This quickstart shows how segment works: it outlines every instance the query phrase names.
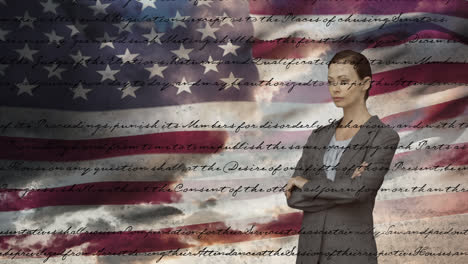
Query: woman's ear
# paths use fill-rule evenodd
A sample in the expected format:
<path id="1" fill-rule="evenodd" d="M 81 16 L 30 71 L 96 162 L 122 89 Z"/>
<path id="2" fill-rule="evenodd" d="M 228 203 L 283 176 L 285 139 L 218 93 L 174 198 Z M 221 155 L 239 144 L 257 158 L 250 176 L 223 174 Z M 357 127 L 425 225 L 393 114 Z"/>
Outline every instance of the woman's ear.
<path id="1" fill-rule="evenodd" d="M 370 76 L 366 76 L 362 81 L 363 86 L 364 90 L 366 90 L 370 88 L 372 80 Z"/>

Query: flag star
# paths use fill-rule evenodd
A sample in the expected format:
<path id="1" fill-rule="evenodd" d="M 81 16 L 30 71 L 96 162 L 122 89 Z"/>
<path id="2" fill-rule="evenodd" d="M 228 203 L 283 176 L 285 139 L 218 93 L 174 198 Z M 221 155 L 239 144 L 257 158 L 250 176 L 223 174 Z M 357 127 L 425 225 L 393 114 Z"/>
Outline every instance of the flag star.
<path id="1" fill-rule="evenodd" d="M 137 86 L 137 87 L 131 85 L 129 80 L 124 86 L 125 87 L 116 88 L 122 92 L 122 94 L 121 99 L 127 96 L 131 96 L 135 98 L 136 98 L 135 91 L 139 89 L 141 87 Z"/>
<path id="2" fill-rule="evenodd" d="M 148 45 L 149 45 L 153 42 L 158 42 L 156 43 L 162 44 L 160 39 L 163 35 L 164 37 L 164 33 L 158 33 L 153 29 L 155 28 L 151 28 L 151 32 L 148 34 L 143 34 L 144 37 L 148 39 Z"/>
<path id="3" fill-rule="evenodd" d="M 88 56 L 83 56 L 80 50 L 79 49 L 76 55 L 70 55 L 73 59 L 75 62 L 75 64 L 80 64 L 86 67 L 87 67 L 86 62 L 86 60 L 90 59 L 92 57 Z"/>
<path id="4" fill-rule="evenodd" d="M 211 27 L 207 22 L 205 25 L 205 28 L 200 28 L 196 30 L 202 33 L 202 37 L 201 40 L 203 40 L 207 37 L 213 37 L 211 38 L 216 39 L 214 32 L 218 30 Z"/>
<path id="5" fill-rule="evenodd" d="M 10 34 L 10 31 L 4 30 L 3 31 L 0 27 L 0 39 L 4 41 L 5 41 L 5 37 L 9 32 Z"/>
<path id="6" fill-rule="evenodd" d="M 33 55 L 39 51 L 37 50 L 31 50 L 28 45 L 29 44 L 25 44 L 25 47 L 22 49 L 18 49 L 14 50 L 17 51 L 20 55 L 19 59 L 20 59 L 24 57 L 32 61 L 33 61 Z"/>
<path id="7" fill-rule="evenodd" d="M 199 6 L 205 5 L 209 7 L 211 7 L 210 4 L 214 1 L 210 0 L 205 0 L 198 3 Z"/>
<path id="8" fill-rule="evenodd" d="M 155 1 L 157 0 L 136 0 L 142 4 L 141 11 L 145 10 L 144 9 L 148 7 L 156 9 L 157 8 L 155 4 Z"/>
<path id="9" fill-rule="evenodd" d="M 102 4 L 100 0 L 96 0 L 96 5 L 92 6 L 88 6 L 92 9 L 93 9 L 94 14 L 93 14 L 94 16 L 100 13 L 105 14 L 107 14 L 106 13 L 105 9 L 111 4 Z"/>
<path id="10" fill-rule="evenodd" d="M 49 39 L 49 43 L 56 42 L 54 43 L 60 44 L 60 41 L 64 38 L 62 37 L 57 35 L 54 29 L 53 31 L 52 29 L 51 33 L 44 33 Z"/>
<path id="11" fill-rule="evenodd" d="M 24 26 L 28 26 L 32 28 L 33 30 L 34 26 L 33 24 L 35 20 L 35 18 L 30 16 L 29 15 L 28 11 L 25 11 L 25 13 L 23 17 L 19 16 L 17 16 L 17 19 L 21 21 L 20 22 L 19 28 L 22 28 Z"/>
<path id="12" fill-rule="evenodd" d="M 106 31 L 105 33 L 104 31 L 104 35 L 103 37 L 98 39 L 100 41 L 101 41 L 100 49 L 104 48 L 104 47 L 108 46 L 114 49 L 116 48 L 114 46 L 112 40 L 114 40 L 114 38 L 111 38 Z"/>
<path id="13" fill-rule="evenodd" d="M 18 95 L 23 94 L 21 93 L 26 93 L 32 96 L 33 96 L 32 91 L 32 90 L 38 86 L 39 85 L 33 85 L 29 84 L 29 82 L 25 76 L 23 83 L 19 83 L 15 85 L 19 88 L 19 90 L 17 94 Z"/>
<path id="14" fill-rule="evenodd" d="M 225 87 L 227 88 L 232 86 L 240 90 L 240 89 L 237 83 L 234 82 L 243 80 L 243 78 L 236 78 L 233 74 L 232 72 L 231 72 L 228 78 L 220 78 L 220 80 L 228 84 L 229 85 Z"/>
<path id="15" fill-rule="evenodd" d="M 42 2 L 40 4 L 44 7 L 43 11 L 44 13 L 49 12 L 53 12 L 51 13 L 57 14 L 56 8 L 60 5 L 58 4 L 54 4 L 52 0 L 47 0 L 47 2 L 46 3 Z"/>
<path id="16" fill-rule="evenodd" d="M 115 76 L 114 75 L 118 73 L 121 70 L 111 70 L 110 66 L 108 65 L 107 65 L 105 70 L 99 71 L 97 71 L 98 73 L 102 75 L 102 77 L 101 82 L 107 79 L 114 80 L 115 80 Z"/>
<path id="17" fill-rule="evenodd" d="M 118 55 L 116 56 L 122 59 L 122 63 L 127 63 L 127 62 L 131 63 L 134 58 L 140 55 L 137 53 L 134 54 L 130 53 L 129 49 L 127 47 L 126 50 L 124 54 L 122 55 Z"/>
<path id="18" fill-rule="evenodd" d="M 150 74 L 149 78 L 151 78 L 157 75 L 157 76 L 161 76 L 159 77 L 164 78 L 164 76 L 162 72 L 163 71 L 168 67 L 166 66 L 159 66 L 158 64 L 154 64 L 152 67 L 146 68 L 144 69 L 150 72 Z"/>
<path id="19" fill-rule="evenodd" d="M 178 88 L 176 95 L 184 91 L 191 93 L 190 86 L 191 88 L 191 84 L 186 81 L 185 77 L 184 76 L 180 82 L 178 82 L 179 84 L 174 83 L 174 86 Z"/>
<path id="20" fill-rule="evenodd" d="M 61 80 L 62 78 L 61 74 L 64 70 L 65 71 L 67 70 L 63 68 L 58 68 L 58 66 L 55 62 L 52 66 L 44 66 L 44 67 L 48 72 L 48 78 L 51 78 L 52 76 L 56 76 L 57 78 Z"/>
<path id="21" fill-rule="evenodd" d="M 187 28 L 187 27 L 183 21 L 184 20 L 188 18 L 190 16 L 181 16 L 179 12 L 180 11 L 176 11 L 176 16 L 172 19 L 174 19 L 172 26 L 172 29 L 174 29 L 178 26 L 183 26 L 181 27 Z"/>
<path id="22" fill-rule="evenodd" d="M 87 97 L 87 93 L 91 91 L 93 89 L 87 89 L 82 87 L 81 81 L 77 86 L 76 88 L 70 88 L 70 90 L 74 93 L 73 98 L 74 99 L 81 97 L 82 98 L 86 100 L 88 100 Z"/>
<path id="23" fill-rule="evenodd" d="M 218 61 L 213 61 L 212 57 L 210 55 L 207 62 L 210 62 L 208 63 L 202 64 L 203 67 L 205 67 L 204 74 L 205 74 L 211 70 L 217 72 L 218 72 L 217 67 L 218 65 L 215 63 L 212 62 L 220 62 Z"/>
<path id="24" fill-rule="evenodd" d="M 221 27 L 226 24 L 231 26 L 232 27 L 233 27 L 232 20 L 231 22 L 231 17 L 226 14 L 226 12 L 224 12 L 222 16 L 217 16 L 221 21 L 219 26 Z"/>
<path id="25" fill-rule="evenodd" d="M 181 44 L 179 49 L 178 50 L 170 51 L 173 53 L 177 55 L 178 57 L 183 58 L 190 59 L 190 58 L 188 54 L 194 49 L 185 49 L 183 45 L 184 44 Z"/>
<path id="26" fill-rule="evenodd" d="M 5 72 L 6 68 L 10 65 L 7 64 L 0 64 L 0 74 L 5 75 Z"/>
<path id="27" fill-rule="evenodd" d="M 75 25 L 66 25 L 71 31 L 70 36 L 72 36 L 79 33 L 79 31 Z"/>
<path id="28" fill-rule="evenodd" d="M 121 22 L 116 25 L 117 26 L 119 31 L 118 34 L 122 33 L 120 32 L 124 32 L 126 31 L 130 33 L 132 33 L 132 31 L 131 27 L 136 24 L 134 23 L 136 22 Z"/>
<path id="29" fill-rule="evenodd" d="M 77 19 L 74 23 L 75 26 L 76 24 L 76 28 L 80 31 L 83 32 L 88 25 L 84 23 L 82 24 L 81 25 Z"/>
<path id="30" fill-rule="evenodd" d="M 230 53 L 231 53 L 237 56 L 237 54 L 236 49 L 240 48 L 240 46 L 234 45 L 230 42 L 229 42 L 225 45 L 220 45 L 218 46 L 224 50 L 223 55 L 224 56 L 229 54 Z"/>

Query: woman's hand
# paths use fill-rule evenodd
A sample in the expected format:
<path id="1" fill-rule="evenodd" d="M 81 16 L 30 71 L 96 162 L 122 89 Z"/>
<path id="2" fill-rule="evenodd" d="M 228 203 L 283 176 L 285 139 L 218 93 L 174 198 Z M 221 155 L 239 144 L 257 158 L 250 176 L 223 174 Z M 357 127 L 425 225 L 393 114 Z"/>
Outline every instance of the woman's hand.
<path id="1" fill-rule="evenodd" d="M 286 198 L 289 199 L 291 195 L 292 188 L 295 186 L 302 189 L 303 185 L 309 181 L 301 176 L 297 176 L 289 179 L 287 184 L 285 188 L 286 189 L 285 192 Z"/>
<path id="2" fill-rule="evenodd" d="M 361 174 L 364 170 L 367 165 L 368 167 L 368 163 L 364 161 L 360 166 L 356 168 L 352 176 L 351 175 L 351 179 L 353 179 L 361 175 Z"/>
<path id="3" fill-rule="evenodd" d="M 297 187 L 302 189 L 302 188 L 308 181 L 307 179 L 301 176 L 297 176 L 289 179 L 287 184 L 285 188 L 285 194 L 287 199 L 289 199 L 291 195 L 291 192 L 294 186 L 298 186 Z M 351 179 L 353 179 L 361 175 L 361 174 L 368 165 L 368 163 L 364 161 L 360 166 L 356 168 L 352 176 L 351 175 Z"/>

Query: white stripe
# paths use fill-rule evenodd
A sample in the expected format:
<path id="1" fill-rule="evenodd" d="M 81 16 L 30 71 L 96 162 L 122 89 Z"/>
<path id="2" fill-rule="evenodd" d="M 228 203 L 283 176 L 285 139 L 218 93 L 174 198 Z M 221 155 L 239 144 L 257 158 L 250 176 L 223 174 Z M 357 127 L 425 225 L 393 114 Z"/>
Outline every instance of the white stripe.
<path id="1" fill-rule="evenodd" d="M 420 62 L 430 63 L 433 62 L 458 62 L 465 63 L 468 59 L 468 46 L 462 43 L 440 43 L 424 44 L 420 43 L 410 44 L 406 43 L 400 45 L 376 48 L 365 49 L 361 53 L 367 57 L 371 64 L 372 75 L 374 75 L 382 72 L 405 68 L 410 66 L 421 65 L 415 63 Z M 328 68 L 326 64 L 322 65 L 313 65 L 314 61 L 323 57 L 324 51 L 319 47 L 310 50 L 311 54 L 299 59 L 286 59 L 282 60 L 266 59 L 262 59 L 257 66 L 260 80 L 270 80 L 274 77 L 273 82 L 307 82 L 310 80 L 317 80 L 325 82 L 327 81 Z M 301 63 L 302 61 L 311 63 L 311 65 Z M 431 57 L 426 62 L 425 57 Z M 295 66 L 294 63 L 300 63 Z M 382 63 L 390 63 L 387 65 Z M 402 64 L 396 64 L 397 62 Z"/>
<path id="2" fill-rule="evenodd" d="M 279 173 L 274 176 L 269 176 L 264 173 L 246 174 L 229 177 L 220 175 L 211 177 L 211 182 L 206 181 L 210 179 L 203 179 L 197 180 L 190 177 L 186 181 L 181 181 L 166 187 L 172 190 L 176 189 L 178 195 L 181 195 L 181 201 L 176 203 L 199 203 L 202 201 L 215 200 L 220 201 L 249 200 L 249 202 L 255 199 L 273 195 L 284 195 L 280 192 L 279 187 L 284 186 L 292 174 L 292 170 L 288 173 Z M 455 171 L 441 171 L 428 170 L 410 171 L 395 168 L 396 163 L 392 163 L 389 171 L 386 175 L 381 191 L 377 195 L 376 200 L 387 200 L 422 196 L 430 194 L 444 194 L 447 187 L 461 184 L 458 189 L 468 188 L 466 184 L 468 177 L 463 169 L 458 171 L 455 169 L 467 167 L 466 165 L 456 166 L 451 166 Z M 149 175 L 143 179 L 141 173 L 133 173 L 135 177 L 131 178 L 119 177 L 111 174 L 105 175 L 106 177 L 102 182 L 114 180 L 117 181 L 126 181 L 131 185 L 132 181 L 139 179 L 143 181 L 158 181 Z M 38 179 L 34 180 L 31 184 L 24 185 L 29 188 L 43 188 L 44 185 L 49 188 L 63 186 L 57 182 L 50 185 L 45 185 L 46 180 L 51 181 L 49 177 L 42 181 Z M 17 195 L 12 193 L 3 193 L 2 198 L 5 202 L 15 200 L 28 194 L 30 189 L 21 192 Z M 423 186 L 426 183 L 426 190 L 437 188 L 442 188 L 444 191 L 412 192 L 410 188 Z M 417 161 L 408 162 L 404 161 L 404 166 L 408 167 L 421 166 Z M 74 178 L 71 175 L 66 178 L 70 181 L 67 185 L 84 183 L 81 177 L 78 183 L 73 182 Z M 244 188 L 249 186 L 256 188 L 258 192 L 244 191 Z M 204 188 L 209 189 L 215 188 L 215 190 L 203 192 L 195 191 Z M 150 192 L 143 193 L 145 197 L 149 197 L 153 194 Z M 89 183 L 96 182 L 97 179 L 89 178 Z M 123 195 L 130 197 L 131 193 L 124 193 Z M 222 192 L 218 190 L 224 187 L 227 188 Z M 155 184 L 147 184 L 152 188 Z M 296 161 L 290 165 L 295 166 Z M 48 193 L 42 193 L 43 197 Z M 440 163 L 434 162 L 435 165 Z M 128 187 L 129 190 L 134 188 Z M 235 194 L 233 190 L 237 190 Z"/>
<path id="3" fill-rule="evenodd" d="M 395 171 L 390 171 L 386 174 L 385 179 L 377 196 L 376 195 L 376 200 L 388 200 L 426 196 L 427 195 L 440 195 L 447 194 L 446 189 L 448 187 L 454 187 L 460 184 L 458 188 L 460 190 L 468 188 L 468 176 L 466 171 L 446 171 L 446 172 L 426 170 L 419 171 L 415 171 L 393 170 Z M 413 187 L 421 187 L 426 184 L 425 188 L 416 190 L 426 190 L 426 192 L 418 191 L 413 192 Z M 390 168 L 391 170 L 395 164 L 393 163 Z M 442 189 L 445 191 L 439 191 L 436 189 Z M 454 168 L 458 168 L 457 166 L 453 166 Z M 455 194 L 452 191 L 451 194 Z"/>
<path id="4" fill-rule="evenodd" d="M 32 188 L 55 187 L 94 182 L 119 181 L 156 181 L 173 180 L 175 175 L 192 180 L 217 180 L 227 177 L 231 179 L 256 178 L 260 179 L 292 175 L 292 170 L 286 171 L 282 170 L 275 173 L 259 171 L 252 172 L 246 171 L 229 171 L 225 173 L 218 171 L 204 171 L 200 170 L 184 172 L 180 170 L 170 171 L 150 170 L 154 167 L 158 168 L 166 161 L 165 169 L 179 164 L 185 164 L 186 168 L 198 165 L 210 165 L 214 164 L 221 169 L 225 167 L 232 168 L 232 162 L 237 161 L 240 167 L 276 167 L 280 165 L 294 168 L 302 152 L 301 149 L 287 149 L 292 144 L 301 146 L 305 143 L 308 133 L 304 136 L 290 143 L 282 142 L 287 150 L 271 150 L 247 151 L 228 150 L 214 154 L 148 154 L 124 156 L 94 160 L 67 162 L 24 161 L 17 169 L 8 169 L 11 164 L 22 161 L 12 160 L 0 160 L 1 171 L 9 188 Z M 400 138 L 400 146 L 406 147 L 412 142 L 411 149 L 397 149 L 396 153 L 402 153 L 419 149 L 423 140 L 427 140 L 427 146 L 436 146 L 440 144 L 466 144 L 468 140 L 468 129 L 439 129 L 423 128 L 416 130 L 399 132 Z M 232 133 L 227 142 L 226 146 L 232 146 L 239 142 L 245 142 L 256 145 L 260 143 L 259 138 L 265 139 L 264 147 L 269 143 L 276 144 L 282 139 L 272 140 L 273 136 L 266 130 L 265 132 L 237 134 Z M 122 171 L 116 170 L 110 171 L 105 169 L 116 168 L 123 165 L 127 165 L 131 168 L 147 168 L 143 169 Z M 463 122 L 458 116 L 451 119 L 441 120 L 441 123 L 450 123 L 454 121 Z M 20 170 L 24 168 L 44 168 L 47 170 Z M 50 171 L 49 168 L 56 168 L 60 169 Z M 73 169 L 67 170 L 68 166 Z"/>
<path id="5" fill-rule="evenodd" d="M 336 15 L 336 22 L 330 24 L 327 28 L 326 23 L 320 22 L 289 22 L 283 22 L 286 15 L 276 15 L 271 18 L 278 19 L 279 22 L 260 22 L 260 18 L 266 15 L 252 15 L 259 20 L 253 22 L 254 30 L 254 35 L 257 39 L 268 40 L 272 40 L 289 36 L 300 38 L 305 38 L 318 40 L 326 38 L 337 38 L 348 34 L 352 35 L 356 34 L 360 34 L 373 31 L 376 32 L 381 30 L 382 22 L 371 22 L 353 23 L 338 22 L 339 19 L 346 19 L 350 15 Z M 403 13 L 401 19 L 408 19 L 421 18 L 426 16 L 439 19 L 445 18 L 447 22 L 433 22 L 431 23 L 442 27 L 461 35 L 468 35 L 468 29 L 464 25 L 468 24 L 468 19 L 453 16 L 430 13 L 419 12 Z M 403 27 L 422 25 L 422 23 L 411 22 L 405 23 L 393 23 L 391 19 L 399 14 L 391 15 L 372 15 L 354 14 L 351 19 L 376 18 L 381 20 L 386 19 L 391 20 L 383 27 L 384 33 L 386 28 L 397 25 Z M 300 15 L 296 18 L 303 19 L 320 19 L 321 22 L 326 18 L 331 19 L 333 15 Z"/>
<path id="6" fill-rule="evenodd" d="M 256 178 L 259 184 L 269 186 L 282 186 L 291 174 L 301 155 L 301 150 L 290 151 L 280 151 L 273 156 L 272 153 L 262 152 L 243 153 L 239 152 L 213 156 L 198 160 L 189 154 L 185 155 L 170 154 L 158 155 L 143 155 L 103 159 L 98 161 L 66 162 L 47 163 L 41 162 L 25 162 L 19 166 L 19 170 L 4 170 L 3 183 L 8 183 L 8 189 L 25 188 L 50 188 L 90 183 L 121 181 L 135 182 L 144 181 L 176 181 L 180 177 L 188 181 L 207 180 L 220 181 L 227 179 L 234 181 L 238 180 L 237 185 L 245 184 L 244 179 L 256 185 Z M 184 163 L 186 167 L 216 164 L 212 167 L 227 171 L 226 173 L 218 171 L 202 171 L 198 169 L 194 172 L 170 171 L 164 172 L 151 170 L 152 167 L 161 167 L 166 160 L 165 168 L 174 166 L 180 163 Z M 239 168 L 254 168 L 258 167 L 267 169 L 281 167 L 273 176 L 273 171 L 233 171 L 227 169 L 232 168 L 234 162 L 238 163 Z M 110 171 L 101 169 L 116 168 L 123 165 L 127 165 L 131 168 L 146 168 L 146 170 L 126 171 Z M 1 160 L 0 167 L 6 167 L 17 161 Z M 89 171 L 80 170 L 72 171 L 65 170 L 67 167 L 90 168 Z M 38 167 L 45 168 L 45 171 L 39 171 L 21 170 L 21 168 L 29 168 L 33 169 Z M 415 161 L 404 161 L 406 166 L 416 166 Z M 63 170 L 46 171 L 50 168 L 66 168 Z M 271 179 L 268 183 L 262 182 L 266 179 Z M 466 132 L 463 139 L 466 145 Z M 229 183 L 234 187 L 236 183 Z M 239 192 L 239 196 L 246 195 Z M 431 152 L 436 155 L 436 151 Z M 174 175 L 178 175 L 176 180 Z M 286 166 L 288 170 L 284 170 Z M 397 175 L 401 173 L 401 169 Z"/>
<path id="7" fill-rule="evenodd" d="M 19 211 L 1 212 L 0 217 L 0 230 L 15 230 L 41 228 L 49 230 L 54 229 L 66 229 L 71 225 L 76 228 L 87 226 L 89 231 L 94 228 L 111 231 L 115 229 L 120 230 L 132 225 L 133 230 L 155 230 L 166 227 L 173 227 L 221 221 L 235 229 L 243 227 L 238 226 L 238 222 L 247 222 L 267 223 L 275 219 L 277 215 L 301 211 L 287 206 L 285 195 L 281 193 L 249 200 L 247 204 L 246 200 L 221 200 L 203 205 L 202 202 L 195 203 L 191 202 L 162 205 L 149 204 L 119 205 L 75 206 L 52 206 Z"/>
<path id="8" fill-rule="evenodd" d="M 391 61 L 400 62 L 417 62 L 426 57 L 431 57 L 426 63 L 437 62 L 455 62 L 466 63 L 468 59 L 468 45 L 458 42 L 456 43 L 406 43 L 394 46 L 384 47 L 366 49 L 361 53 L 369 59 L 381 60 L 384 62 L 393 62 Z M 373 75 L 374 74 L 397 69 L 412 65 L 401 64 L 379 65 L 378 66 L 377 61 L 371 66 Z M 427 41 L 438 40 L 436 39 L 422 39 L 422 41 L 427 40 Z"/>
<path id="9" fill-rule="evenodd" d="M 430 128 L 421 128 L 423 129 L 401 131 L 399 132 L 400 140 L 399 146 L 400 145 L 406 146 L 410 144 L 411 149 L 397 149 L 396 154 L 414 151 L 414 150 L 423 149 L 423 150 L 430 146 L 437 146 L 443 144 L 467 144 L 468 140 L 468 130 L 465 128 L 448 128 L 444 129 Z M 458 117 L 453 118 L 444 120 L 440 123 L 445 122 L 450 123 L 453 121 L 458 121 L 454 124 L 459 124 L 465 122 Z"/>
<path id="10" fill-rule="evenodd" d="M 19 211 L 1 212 L 0 217 L 0 230 L 17 230 L 28 228 L 66 229 L 72 222 L 74 225 L 91 227 L 101 224 L 112 228 L 116 227 L 120 228 L 132 225 L 135 230 L 150 229 L 156 230 L 161 228 L 221 221 L 235 228 L 236 222 L 240 219 L 254 218 L 258 220 L 263 217 L 265 222 L 272 220 L 276 214 L 296 212 L 298 211 L 287 206 L 285 196 L 283 193 L 249 200 L 249 204 L 254 205 L 246 210 L 246 200 L 224 200 L 218 201 L 211 206 L 207 205 L 203 206 L 201 202 L 196 204 L 192 202 L 163 205 L 147 204 L 123 205 L 72 206 L 53 206 Z"/>
<path id="11" fill-rule="evenodd" d="M 444 251 L 455 250 L 460 251 L 459 245 L 463 245 L 463 235 L 431 235 L 427 238 L 421 235 L 389 235 L 383 234 L 376 237 L 376 241 L 379 251 L 384 250 L 389 251 L 398 249 L 409 251 L 423 244 L 432 248 L 440 249 L 440 239 L 432 239 L 435 238 L 440 238 L 454 246 L 444 247 Z M 411 220 L 392 223 L 396 227 L 392 227 L 391 230 L 400 231 L 409 231 L 411 230 L 422 231 L 426 228 L 443 231 L 449 230 L 452 226 L 456 230 L 462 230 L 467 219 L 468 214 L 443 216 L 420 220 Z M 213 250 L 226 251 L 233 248 L 245 251 L 276 250 L 281 247 L 284 249 L 291 249 L 295 246 L 297 252 L 298 239 L 298 235 L 284 237 L 263 239 L 234 243 L 209 245 L 207 250 Z M 229 257 L 217 256 L 213 257 L 165 257 L 158 263 L 173 264 L 177 264 L 182 261 L 186 261 L 190 263 L 211 264 L 214 260 L 220 263 L 231 263 L 235 264 L 246 263 L 252 263 L 259 264 L 267 262 L 273 264 L 290 263 L 294 263 L 296 257 L 266 257 L 265 259 L 261 257 Z M 101 256 L 97 257 L 91 256 L 89 257 L 75 257 L 67 258 L 66 263 L 77 264 L 114 263 L 131 263 L 137 260 L 146 263 L 155 263 L 157 257 L 147 257 L 139 259 L 135 257 L 115 256 Z M 36 264 L 43 264 L 43 259 L 29 258 L 25 259 L 5 260 L 4 263 L 19 264 L 31 263 Z M 419 256 L 416 261 L 413 256 L 406 258 L 404 263 L 415 264 L 431 263 L 434 257 L 423 257 Z M 399 262 L 403 261 L 402 257 L 390 256 L 392 257 L 379 257 L 379 263 L 395 263 L 397 257 Z M 459 262 L 454 259 L 457 257 L 438 257 L 437 259 L 445 263 L 462 263 L 463 257 L 459 258 Z M 376 224 L 375 232 L 383 232 L 389 229 L 390 224 Z M 51 258 L 47 263 L 59 264 L 65 262 L 59 258 Z M 190 248 L 190 251 L 197 252 L 205 247 L 198 247 Z"/>
<path id="12" fill-rule="evenodd" d="M 177 194 L 182 195 L 181 202 L 195 202 L 206 201 L 211 199 L 222 200 L 239 200 L 252 199 L 272 195 L 276 195 L 281 194 L 278 189 L 274 192 L 270 188 L 284 186 L 292 174 L 292 170 L 285 172 L 278 172 L 274 177 L 264 172 L 250 173 L 246 172 L 242 174 L 238 173 L 231 176 L 225 175 L 216 175 L 201 177 L 187 177 L 185 181 L 181 181 L 167 187 L 173 190 L 177 187 Z M 408 188 L 427 184 L 428 188 L 445 188 L 449 186 L 463 185 L 468 179 L 463 170 L 456 171 L 456 169 L 465 167 L 467 165 L 453 166 L 454 171 L 440 171 L 427 170 L 411 171 L 399 169 L 392 163 L 389 171 L 386 176 L 382 188 L 386 189 L 401 188 Z M 52 180 L 54 176 L 34 179 L 29 183 L 19 186 L 19 184 L 9 184 L 29 189 L 19 193 L 19 197 L 15 194 L 11 193 L 4 193 L 2 199 L 6 201 L 13 199 L 17 200 L 18 198 L 23 197 L 33 188 L 49 188 L 65 186 L 70 186 L 74 184 L 78 184 L 113 181 L 127 181 L 130 185 L 132 181 L 159 181 L 151 174 L 133 173 L 131 179 L 126 175 L 116 175 L 109 173 L 94 178 L 92 177 L 79 177 L 69 174 L 65 178 L 55 182 Z M 427 195 L 427 193 L 408 191 L 410 192 L 382 192 L 375 198 L 378 200 L 386 200 Z M 199 189 L 203 187 L 210 189 L 227 187 L 223 192 L 215 190 L 213 191 L 202 192 L 191 190 L 193 188 Z M 404 167 L 421 166 L 415 159 L 414 161 L 404 161 Z M 259 192 L 247 192 L 242 190 L 248 186 L 252 187 L 256 186 Z M 289 164 L 294 167 L 299 157 Z M 148 197 L 153 194 L 147 191 L 144 196 Z M 249 162 L 239 162 L 243 165 L 249 165 Z M 147 186 L 154 187 L 153 183 Z M 182 188 L 189 191 L 181 191 Z M 125 193 L 126 197 L 131 194 Z M 210 179 L 212 183 L 207 183 Z M 434 162 L 435 165 L 440 163 Z M 464 187 L 468 186 L 461 186 L 460 189 Z M 129 190 L 134 188 L 128 187 Z M 237 190 L 235 194 L 233 190 Z"/>
<path id="13" fill-rule="evenodd" d="M 442 239 L 450 245 L 457 245 L 453 246 L 443 247 L 444 251 L 454 250 L 461 251 L 459 245 L 464 245 L 464 235 L 431 235 L 426 238 L 421 235 L 390 235 L 382 234 L 376 237 L 376 241 L 379 251 L 384 250 L 389 251 L 398 249 L 407 251 L 412 250 L 422 245 L 441 250 L 440 245 L 440 239 Z M 426 228 L 435 230 L 446 231 L 453 227 L 454 230 L 462 231 L 465 222 L 466 222 L 468 214 L 443 216 L 420 220 L 411 220 L 392 223 L 393 227 L 389 230 L 400 231 L 422 231 Z M 208 250 L 217 250 L 226 252 L 233 248 L 245 251 L 276 250 L 280 247 L 284 249 L 291 249 L 295 246 L 297 252 L 298 235 L 283 237 L 262 239 L 235 243 L 219 244 L 208 246 Z M 218 256 L 214 257 L 165 257 L 158 263 L 177 264 L 184 260 L 191 263 L 210 264 L 215 260 L 220 263 L 231 263 L 235 264 L 246 263 L 252 263 L 259 264 L 267 262 L 272 264 L 289 263 L 294 263 L 296 256 L 286 257 L 266 257 L 265 259 L 261 257 L 229 257 Z M 97 257 L 92 256 L 88 257 L 75 257 L 66 259 L 66 263 L 79 264 L 112 263 L 131 263 L 137 259 L 136 257 L 114 256 L 103 256 Z M 416 261 L 413 257 L 408 257 L 404 263 L 411 264 L 415 264 L 432 263 L 433 257 L 426 257 L 418 256 Z M 43 259 L 39 259 L 27 258 L 29 259 L 6 260 L 8 263 L 15 264 L 33 263 L 42 264 Z M 389 256 L 391 257 L 379 257 L 379 263 L 395 263 L 397 257 L 400 264 L 404 257 Z M 456 261 L 456 257 L 437 257 L 443 263 L 462 263 L 463 257 Z M 375 232 L 383 232 L 389 229 L 390 224 L 376 225 Z M 156 258 L 147 257 L 138 260 L 145 263 L 156 263 Z M 52 258 L 46 263 L 65 263 L 59 258 Z M 204 247 L 191 247 L 189 251 L 196 252 Z"/>
<path id="14" fill-rule="evenodd" d="M 421 86 L 412 86 L 389 93 L 382 94 L 375 96 L 369 97 L 367 101 L 369 112 L 377 114 L 378 116 L 382 116 L 409 111 L 434 105 L 466 97 L 468 94 L 467 86 L 456 86 L 458 87 L 449 86 L 445 87 L 454 87 L 440 91 L 441 90 L 440 86 L 427 86 L 423 85 Z"/>
<path id="15" fill-rule="evenodd" d="M 160 126 L 168 122 L 177 122 L 181 124 L 188 124 L 192 121 L 200 120 L 199 124 L 210 125 L 203 128 L 178 128 L 172 129 L 152 128 L 142 129 L 134 128 L 113 130 L 109 129 L 101 129 L 95 134 L 96 128 L 73 129 L 67 128 L 56 128 L 52 129 L 42 128 L 24 128 L 6 129 L 2 136 L 65 139 L 92 139 L 139 135 L 143 134 L 190 130 L 235 131 L 237 127 L 243 123 L 257 125 L 256 129 L 243 129 L 239 131 L 257 131 L 258 127 L 268 121 L 281 124 L 295 124 L 299 122 L 311 125 L 317 120 L 319 125 L 327 125 L 332 119 L 341 117 L 342 110 L 336 107 L 333 102 L 312 104 L 288 103 L 228 102 L 216 102 L 176 106 L 147 108 L 141 109 L 88 112 L 45 110 L 26 108 L 6 107 L 0 108 L 0 115 L 4 117 L 1 124 L 15 123 L 19 120 L 37 123 L 41 119 L 47 119 L 48 124 L 76 124 L 80 120 L 93 125 L 109 123 L 112 128 L 116 123 L 125 124 L 132 124 L 153 123 L 160 119 Z M 385 94 L 369 97 L 367 103 L 370 112 L 382 118 L 386 116 L 457 99 L 462 98 L 468 95 L 468 90 L 464 85 L 440 91 L 440 86 L 428 86 L 418 85 Z M 229 125 L 234 124 L 234 128 L 211 128 L 217 121 Z M 302 130 L 300 129 L 283 129 L 281 131 Z"/>

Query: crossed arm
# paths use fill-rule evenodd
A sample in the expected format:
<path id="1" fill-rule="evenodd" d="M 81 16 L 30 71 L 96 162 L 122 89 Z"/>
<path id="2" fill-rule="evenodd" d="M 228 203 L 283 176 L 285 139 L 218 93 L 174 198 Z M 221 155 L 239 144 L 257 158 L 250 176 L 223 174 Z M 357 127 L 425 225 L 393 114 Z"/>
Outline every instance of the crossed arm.
<path id="1" fill-rule="evenodd" d="M 374 193 L 378 191 L 383 182 L 384 177 L 387 172 L 392 160 L 400 139 L 396 132 L 390 136 L 386 135 L 377 135 L 372 145 L 379 147 L 373 155 L 367 154 L 364 160 L 368 164 L 366 169 L 358 176 L 353 178 L 349 177 L 339 178 L 335 182 L 323 177 L 317 177 L 309 180 L 300 188 L 294 186 L 291 191 L 291 195 L 287 200 L 287 206 L 309 212 L 315 212 L 324 210 L 340 204 L 360 202 L 364 201 L 372 197 Z M 305 150 L 296 167 L 305 168 Z M 300 170 L 295 170 L 292 177 L 300 176 Z"/>

